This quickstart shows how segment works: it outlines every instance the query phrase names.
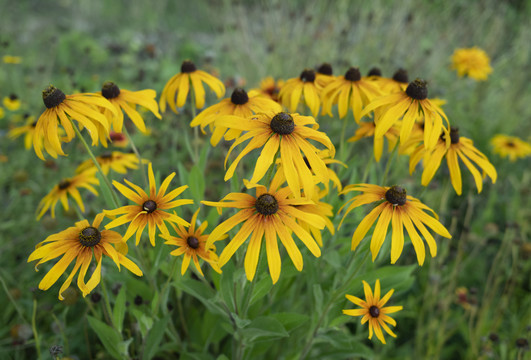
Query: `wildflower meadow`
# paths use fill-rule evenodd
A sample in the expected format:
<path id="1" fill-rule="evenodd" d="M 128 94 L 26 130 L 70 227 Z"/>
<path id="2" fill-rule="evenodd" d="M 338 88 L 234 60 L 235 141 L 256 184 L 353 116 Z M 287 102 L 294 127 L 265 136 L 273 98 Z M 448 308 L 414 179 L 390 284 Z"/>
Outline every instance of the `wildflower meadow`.
<path id="1" fill-rule="evenodd" d="M 271 1 L 20 1 L 0 3 L 4 15 L 0 28 L 0 209 L 1 359 L 527 359 L 531 357 L 531 244 L 530 240 L 531 130 L 530 120 L 531 4 L 527 1 Z"/>

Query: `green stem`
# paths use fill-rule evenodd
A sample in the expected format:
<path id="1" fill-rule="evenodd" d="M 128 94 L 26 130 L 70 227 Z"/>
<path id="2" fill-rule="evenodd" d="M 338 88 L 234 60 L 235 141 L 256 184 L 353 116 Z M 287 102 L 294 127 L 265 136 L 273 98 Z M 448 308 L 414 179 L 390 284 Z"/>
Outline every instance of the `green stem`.
<path id="1" fill-rule="evenodd" d="M 36 350 L 37 350 L 38 359 L 42 359 L 41 358 L 40 339 L 37 331 L 36 322 L 37 301 L 34 297 L 33 301 L 32 322 L 32 329 L 35 341 Z"/>
<path id="2" fill-rule="evenodd" d="M 384 172 L 383 179 L 381 184 L 382 186 L 386 186 L 387 179 L 390 168 L 390 166 L 393 161 L 394 155 L 398 153 L 397 152 L 398 146 L 395 146 L 395 147 L 390 155 L 388 160 L 386 164 L 386 167 Z"/>
<path id="3" fill-rule="evenodd" d="M 28 322 L 24 316 L 23 317 L 23 313 L 19 307 L 17 303 L 13 298 L 7 287 L 7 286 L 2 276 L 0 276 L 0 281 L 5 292 L 10 301 L 13 305 L 16 311 L 22 320 L 27 324 Z"/>
<path id="4" fill-rule="evenodd" d="M 179 257 L 175 256 L 174 259 L 170 273 L 160 293 L 160 295 L 157 301 L 157 304 L 155 308 L 154 315 L 155 316 L 157 316 L 159 308 L 160 304 L 161 306 L 161 302 L 166 296 L 166 292 L 168 291 L 169 285 L 171 281 L 173 278 L 173 276 L 177 270 L 176 268 L 178 261 Z"/>
<path id="5" fill-rule="evenodd" d="M 120 207 L 118 199 L 116 194 L 107 176 L 104 174 L 102 169 L 96 158 L 90 148 L 90 147 L 86 141 L 76 125 L 75 125 L 71 119 L 72 128 L 73 127 L 76 134 L 83 144 L 88 153 L 96 167 L 98 171 L 104 180 L 105 184 L 108 188 L 112 196 L 114 204 L 117 208 Z"/>
<path id="6" fill-rule="evenodd" d="M 313 330 L 308 337 L 307 343 L 304 347 L 299 359 L 305 359 L 307 354 L 310 350 L 316 335 L 324 319 L 333 303 L 337 300 L 338 297 L 342 295 L 342 294 L 350 284 L 350 283 L 358 273 L 361 269 L 368 258 L 370 253 L 368 248 L 365 256 L 349 277 L 344 284 L 333 293 L 323 311 L 316 325 Z M 352 261 L 357 257 L 353 256 Z"/>
<path id="7" fill-rule="evenodd" d="M 101 281 L 102 291 L 102 292 L 104 299 L 104 314 L 107 321 L 113 328 L 115 328 L 114 324 L 112 320 L 112 310 L 110 304 L 108 292 L 104 281 Z"/>
<path id="8" fill-rule="evenodd" d="M 139 162 L 139 166 L 143 176 L 144 184 L 147 187 L 149 185 L 148 180 L 142 159 L 137 147 L 136 146 L 131 136 L 128 131 L 126 126 L 123 126 L 123 131 L 129 141 L 131 148 L 137 157 Z"/>

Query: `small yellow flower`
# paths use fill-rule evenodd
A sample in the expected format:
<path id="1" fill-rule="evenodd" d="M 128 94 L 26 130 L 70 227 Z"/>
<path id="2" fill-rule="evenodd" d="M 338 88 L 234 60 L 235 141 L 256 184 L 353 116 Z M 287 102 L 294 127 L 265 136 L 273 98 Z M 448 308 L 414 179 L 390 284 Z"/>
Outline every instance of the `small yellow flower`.
<path id="1" fill-rule="evenodd" d="M 318 88 L 323 89 L 329 84 L 335 80 L 335 78 L 333 75 L 333 69 L 330 63 L 322 63 L 321 65 L 317 67 L 316 72 L 316 77 L 315 81 L 318 87 Z"/>
<path id="2" fill-rule="evenodd" d="M 384 307 L 394 292 L 393 288 L 381 298 L 380 297 L 381 292 L 379 279 L 377 279 L 375 284 L 374 295 L 367 281 L 362 281 L 364 286 L 365 300 L 359 298 L 351 295 L 346 295 L 346 298 L 353 303 L 361 307 L 361 309 L 353 309 L 343 310 L 343 314 L 351 316 L 363 316 L 361 320 L 361 324 L 368 322 L 369 328 L 369 339 L 372 339 L 373 333 L 377 335 L 375 336 L 384 344 L 386 344 L 385 339 L 383 335 L 382 328 L 392 337 L 396 337 L 396 334 L 388 327 L 386 323 L 396 326 L 396 321 L 388 315 L 402 310 L 403 306 L 392 306 Z"/>
<path id="3" fill-rule="evenodd" d="M 122 241 L 122 237 L 116 232 L 108 230 L 99 230 L 104 214 L 97 214 L 92 225 L 86 220 L 76 222 L 74 226 L 58 233 L 49 236 L 43 241 L 36 245 L 36 248 L 28 258 L 28 262 L 39 260 L 35 267 L 37 271 L 40 264 L 62 256 L 48 272 L 39 284 L 39 289 L 46 290 L 50 288 L 68 268 L 72 261 L 76 260 L 72 271 L 59 290 L 59 299 L 64 300 L 62 294 L 70 285 L 79 269 L 77 284 L 85 297 L 101 282 L 102 259 L 104 254 L 112 259 L 119 269 L 121 265 L 138 276 L 143 276 L 142 272 L 137 265 L 125 256 L 116 248 Z M 89 280 L 85 282 L 87 272 L 92 262 L 93 255 L 96 259 L 97 265 Z"/>
<path id="4" fill-rule="evenodd" d="M 418 232 L 422 234 L 428 245 L 432 258 L 437 255 L 437 245 L 433 237 L 428 230 L 426 226 L 443 237 L 452 238 L 447 229 L 438 221 L 438 217 L 432 209 L 422 203 L 417 199 L 407 195 L 406 190 L 400 186 L 384 187 L 368 184 L 347 185 L 340 194 L 345 194 L 355 190 L 363 193 L 349 200 L 340 208 L 339 212 L 347 208 L 339 225 L 339 229 L 347 216 L 353 209 L 362 205 L 378 203 L 356 228 L 352 237 L 352 244 L 351 249 L 354 251 L 378 218 L 372 237 L 370 246 L 373 262 L 380 250 L 386 237 L 390 222 L 392 230 L 391 247 L 391 264 L 395 263 L 401 255 L 404 244 L 404 228 L 406 229 L 415 250 L 419 265 L 423 265 L 425 258 L 425 246 Z M 435 217 L 430 216 L 426 211 L 431 212 Z"/>
<path id="5" fill-rule="evenodd" d="M 177 114 L 177 107 L 183 107 L 186 101 L 190 88 L 190 84 L 192 85 L 195 97 L 195 105 L 197 109 L 203 108 L 205 103 L 205 91 L 202 82 L 206 83 L 216 94 L 219 99 L 225 94 L 225 86 L 220 80 L 204 71 L 197 69 L 195 64 L 189 60 L 185 60 L 181 66 L 181 73 L 174 75 L 166 84 L 162 92 L 159 102 L 161 112 L 165 112 L 167 103 L 173 111 Z"/>
<path id="6" fill-rule="evenodd" d="M 124 236 L 124 241 L 127 241 L 132 235 L 136 233 L 136 245 L 138 245 L 142 234 L 147 225 L 151 245 L 155 247 L 155 234 L 157 226 L 162 234 L 170 234 L 165 223 L 166 222 L 175 223 L 187 226 L 190 224 L 175 214 L 171 214 L 165 211 L 186 204 L 192 204 L 193 200 L 184 199 L 174 200 L 174 198 L 181 194 L 188 186 L 182 186 L 166 194 L 169 184 L 175 175 L 175 171 L 165 178 L 157 193 L 155 179 L 152 166 L 150 162 L 148 171 L 149 183 L 149 195 L 141 188 L 125 179 L 124 180 L 133 190 L 114 180 L 113 184 L 121 194 L 137 204 L 124 206 L 113 210 L 104 210 L 105 215 L 113 217 L 117 215 L 122 215 L 104 226 L 109 229 L 128 223 L 130 224 Z"/>
<path id="7" fill-rule="evenodd" d="M 136 104 L 150 111 L 159 119 L 161 118 L 155 98 L 156 94 L 155 90 L 148 89 L 135 92 L 119 88 L 115 83 L 108 81 L 103 84 L 101 95 L 114 105 L 117 114 L 105 109 L 104 113 L 112 127 L 114 131 L 121 133 L 122 131 L 124 116 L 124 111 L 138 129 L 146 135 L 147 131 L 143 118 L 136 109 Z"/>
<path id="8" fill-rule="evenodd" d="M 1 106 L 0 108 L 0 119 L 2 119 L 5 115 L 5 111 Z"/>
<path id="9" fill-rule="evenodd" d="M 90 169 L 71 178 L 66 178 L 62 180 L 43 198 L 39 204 L 37 211 L 38 212 L 37 219 L 38 220 L 45 214 L 48 209 L 51 209 L 51 215 L 53 219 L 55 216 L 55 205 L 60 201 L 66 211 L 69 211 L 68 194 L 72 197 L 79 207 L 82 213 L 85 211 L 84 205 L 80 194 L 77 188 L 85 188 L 97 196 L 99 194 L 92 185 L 98 185 L 99 182 L 95 175 L 96 173 L 96 168 Z"/>
<path id="10" fill-rule="evenodd" d="M 122 174 L 126 174 L 129 169 L 137 169 L 139 161 L 137 156 L 133 153 L 125 153 L 117 151 L 112 152 L 108 152 L 96 157 L 96 161 L 97 160 L 104 174 L 107 175 L 111 169 L 116 172 Z M 79 173 L 88 169 L 95 168 L 94 163 L 90 158 L 79 165 L 75 172 Z M 147 163 L 147 160 L 143 159 L 143 163 Z"/>
<path id="11" fill-rule="evenodd" d="M 498 154 L 503 158 L 508 157 L 511 162 L 515 162 L 517 158 L 523 158 L 528 157 L 531 153 L 531 144 L 517 137 L 500 134 L 498 134 L 491 139 L 491 143 L 494 148 L 494 152 Z"/>
<path id="12" fill-rule="evenodd" d="M 24 145 L 27 150 L 31 149 L 33 143 L 33 139 L 35 132 L 36 122 L 34 116 L 29 116 L 26 120 L 25 125 L 11 129 L 8 133 L 8 138 L 15 139 L 25 134 L 24 141 Z"/>
<path id="13" fill-rule="evenodd" d="M 19 109 L 21 105 L 20 99 L 19 99 L 17 95 L 13 94 L 12 94 L 8 97 L 4 97 L 3 99 L 3 103 L 6 108 L 11 111 L 15 111 Z"/>
<path id="14" fill-rule="evenodd" d="M 457 70 L 458 75 L 459 77 L 466 76 L 478 81 L 485 81 L 490 73 L 492 73 L 492 69 L 490 65 L 490 60 L 486 52 L 478 47 L 473 47 L 471 48 L 466 48 L 456 49 L 452 57 L 452 64 L 451 68 Z"/>
<path id="15" fill-rule="evenodd" d="M 18 56 L 4 55 L 3 58 L 3 62 L 7 64 L 19 64 L 22 62 L 22 58 Z"/>
<path id="16" fill-rule="evenodd" d="M 352 137 L 348 139 L 348 142 L 354 142 L 359 140 L 365 137 L 373 138 L 373 144 L 375 160 L 379 162 L 383 151 L 384 137 L 377 138 L 374 136 L 375 132 L 376 126 L 373 122 L 360 122 L 360 126 Z M 388 151 L 391 152 L 394 148 L 398 142 L 399 132 L 400 132 L 399 127 L 395 125 L 390 128 L 384 135 L 388 141 Z"/>
<path id="17" fill-rule="evenodd" d="M 298 77 L 287 80 L 280 90 L 279 95 L 280 100 L 284 106 L 288 108 L 290 112 L 297 112 L 298 105 L 302 96 L 306 104 L 315 118 L 318 115 L 321 104 L 320 94 L 321 90 L 316 81 L 316 72 L 312 69 L 305 69 Z"/>
<path id="18" fill-rule="evenodd" d="M 196 229 L 197 218 L 199 209 L 193 214 L 190 225 L 187 229 L 179 224 L 176 226 L 171 224 L 178 236 L 172 236 L 168 234 L 159 235 L 166 240 L 165 244 L 179 247 L 170 253 L 173 256 L 179 256 L 184 255 L 181 267 L 181 275 L 184 275 L 192 259 L 195 266 L 199 273 L 204 276 L 199 263 L 198 257 L 210 264 L 216 272 L 220 273 L 221 271 L 218 265 L 218 257 L 216 253 L 216 248 L 214 244 L 207 247 L 208 234 L 203 234 L 208 225 L 207 221 L 202 222 L 200 226 Z"/>
<path id="19" fill-rule="evenodd" d="M 279 93 L 281 89 L 285 82 L 285 81 L 281 79 L 275 80 L 273 77 L 269 76 L 261 80 L 260 84 L 258 89 L 252 89 L 258 91 L 263 96 L 270 98 L 275 101 L 279 103 Z"/>

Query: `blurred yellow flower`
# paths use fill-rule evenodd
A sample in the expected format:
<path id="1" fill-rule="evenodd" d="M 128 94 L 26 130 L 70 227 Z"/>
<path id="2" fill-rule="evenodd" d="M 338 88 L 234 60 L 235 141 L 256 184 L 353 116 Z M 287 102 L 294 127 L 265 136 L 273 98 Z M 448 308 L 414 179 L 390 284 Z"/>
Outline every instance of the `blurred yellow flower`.
<path id="1" fill-rule="evenodd" d="M 19 109 L 21 104 L 20 100 L 17 95 L 13 94 L 12 94 L 8 97 L 4 97 L 3 99 L 3 103 L 6 108 L 11 111 L 15 111 Z"/>
<path id="2" fill-rule="evenodd" d="M 107 175 L 111 169 L 116 172 L 122 174 L 126 174 L 129 169 L 137 169 L 139 161 L 137 156 L 133 153 L 125 153 L 117 151 L 111 151 L 95 157 L 100 166 L 104 174 Z M 75 172 L 79 173 L 83 172 L 88 169 L 95 168 L 95 165 L 92 159 L 88 159 L 79 165 Z M 143 163 L 147 163 L 148 160 L 143 159 Z"/>
<path id="3" fill-rule="evenodd" d="M 503 158 L 508 157 L 511 162 L 515 162 L 517 158 L 524 158 L 531 155 L 531 144 L 517 137 L 500 134 L 498 134 L 491 139 L 491 143 L 494 148 L 494 152 L 498 154 Z"/>
<path id="4" fill-rule="evenodd" d="M 279 95 L 280 100 L 285 107 L 288 108 L 290 112 L 297 112 L 298 105 L 303 97 L 305 102 L 314 117 L 318 115 L 321 104 L 321 100 L 320 96 L 321 90 L 316 81 L 316 72 L 312 69 L 305 69 L 300 75 L 299 77 L 288 79 L 280 90 Z"/>
<path id="5" fill-rule="evenodd" d="M 19 64 L 22 62 L 22 58 L 18 56 L 4 55 L 3 58 L 3 62 L 7 64 Z"/>
<path id="6" fill-rule="evenodd" d="M 25 134 L 24 141 L 25 149 L 29 150 L 33 143 L 33 139 L 35 132 L 36 122 L 34 116 L 29 116 L 26 120 L 25 124 L 23 126 L 17 127 L 10 129 L 8 133 L 8 138 L 15 139 Z"/>
<path id="7" fill-rule="evenodd" d="M 466 48 L 456 49 L 451 59 L 452 61 L 452 69 L 456 69 L 459 77 L 466 76 L 478 81 L 482 81 L 487 80 L 488 75 L 492 72 L 492 68 L 490 65 L 490 60 L 486 52 L 478 47 L 474 47 L 470 48 Z"/>

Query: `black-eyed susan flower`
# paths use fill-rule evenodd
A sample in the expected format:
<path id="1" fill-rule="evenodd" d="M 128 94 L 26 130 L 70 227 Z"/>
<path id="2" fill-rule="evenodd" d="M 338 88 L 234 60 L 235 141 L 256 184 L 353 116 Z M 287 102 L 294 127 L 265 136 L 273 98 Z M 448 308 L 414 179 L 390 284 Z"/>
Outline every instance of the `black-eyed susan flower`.
<path id="1" fill-rule="evenodd" d="M 129 169 L 137 169 L 139 162 L 138 157 L 133 153 L 125 153 L 117 151 L 111 151 L 95 157 L 102 170 L 105 175 L 107 175 L 111 169 L 116 172 L 122 174 L 126 174 Z M 79 165 L 75 172 L 79 173 L 89 169 L 96 167 L 94 163 L 90 158 Z M 147 159 L 143 161 L 147 163 Z"/>
<path id="2" fill-rule="evenodd" d="M 116 112 L 104 111 L 105 115 L 109 121 L 113 130 L 120 133 L 122 132 L 124 117 L 124 111 L 138 129 L 143 133 L 148 133 L 143 119 L 136 109 L 136 104 L 151 111 L 159 120 L 161 118 L 155 98 L 156 94 L 155 90 L 149 89 L 138 91 L 132 91 L 121 89 L 113 82 L 107 81 L 102 85 L 101 95 L 109 101 L 115 108 Z"/>
<path id="3" fill-rule="evenodd" d="M 362 205 L 378 203 L 356 228 L 352 238 L 351 250 L 355 250 L 378 218 L 372 237 L 370 246 L 373 262 L 378 254 L 387 234 L 389 224 L 391 223 L 392 232 L 391 259 L 392 265 L 396 262 L 402 253 L 404 242 L 404 236 L 403 229 L 405 228 L 410 238 L 416 253 L 419 265 L 423 265 L 425 258 L 425 247 L 418 230 L 427 242 L 432 257 L 436 257 L 437 249 L 436 242 L 428 230 L 427 227 L 443 237 L 452 238 L 445 227 L 438 221 L 437 216 L 433 210 L 416 199 L 408 195 L 405 189 L 399 186 L 385 187 L 368 184 L 346 185 L 341 194 L 345 194 L 355 190 L 363 192 L 349 200 L 340 208 L 339 212 L 346 208 L 345 213 L 340 223 L 339 228 L 348 214 L 354 209 Z M 431 212 L 435 217 L 431 216 L 423 210 Z"/>
<path id="4" fill-rule="evenodd" d="M 319 157 L 317 148 L 308 140 L 319 142 L 330 151 L 331 158 L 335 155 L 335 148 L 326 134 L 317 130 L 318 125 L 313 117 L 296 114 L 267 112 L 255 115 L 251 118 L 246 119 L 233 116 L 226 116 L 218 121 L 217 125 L 247 132 L 233 142 L 228 152 L 225 160 L 226 164 L 233 149 L 246 141 L 250 140 L 230 166 L 225 175 L 225 181 L 231 179 L 238 164 L 243 157 L 254 149 L 262 148 L 261 154 L 257 160 L 250 183 L 257 183 L 262 179 L 273 162 L 278 150 L 283 166 L 283 171 L 289 187 L 296 197 L 300 197 L 300 189 L 303 188 L 306 195 L 311 198 L 314 190 L 313 172 L 320 182 L 326 183 L 330 180 L 325 162 Z M 305 163 L 303 155 L 307 158 L 312 170 Z M 311 124 L 314 128 L 306 127 Z"/>
<path id="5" fill-rule="evenodd" d="M 171 225 L 177 234 L 177 236 L 173 236 L 168 234 L 159 235 L 167 241 L 163 244 L 179 247 L 170 253 L 173 256 L 180 256 L 184 254 L 181 267 L 181 274 L 184 275 L 192 259 L 199 273 L 204 276 L 199 261 L 198 257 L 210 264 L 215 271 L 221 272 L 218 263 L 218 258 L 215 245 L 211 244 L 207 247 L 208 234 L 203 234 L 209 223 L 205 221 L 196 228 L 199 209 L 193 214 L 189 228 L 179 224 L 176 226 L 172 223 Z"/>
<path id="6" fill-rule="evenodd" d="M 136 245 L 138 245 L 142 234 L 147 225 L 151 246 L 155 246 L 155 236 L 157 226 L 161 233 L 166 234 L 170 234 L 165 223 L 165 222 L 174 223 L 189 226 L 189 223 L 175 214 L 171 214 L 166 211 L 186 204 L 192 204 L 194 200 L 183 199 L 173 200 L 185 190 L 188 186 L 182 186 L 166 194 L 169 184 L 175 175 L 175 171 L 165 178 L 157 193 L 155 179 L 151 163 L 150 162 L 148 171 L 149 183 L 149 195 L 141 188 L 125 179 L 124 180 L 130 188 L 114 180 L 113 184 L 121 194 L 136 204 L 124 206 L 113 210 L 104 210 L 105 215 L 112 217 L 122 215 L 115 219 L 105 226 L 108 230 L 124 224 L 129 223 L 128 228 L 124 236 L 124 241 L 127 241 L 132 235 L 136 233 Z"/>
<path id="7" fill-rule="evenodd" d="M 365 300 L 347 294 L 345 298 L 362 308 L 360 309 L 349 309 L 343 310 L 343 314 L 351 316 L 363 316 L 361 320 L 362 325 L 368 322 L 369 330 L 369 339 L 372 339 L 373 333 L 377 335 L 375 336 L 384 344 L 386 344 L 385 339 L 383 335 L 382 328 L 392 337 L 396 337 L 396 334 L 388 327 L 387 323 L 396 326 L 396 321 L 388 315 L 403 310 L 402 306 L 385 306 L 394 292 L 393 288 L 382 297 L 381 296 L 380 282 L 378 278 L 375 283 L 374 294 L 366 281 L 363 281 L 365 297 Z"/>
<path id="8" fill-rule="evenodd" d="M 489 57 L 486 52 L 478 47 L 474 47 L 470 48 L 466 48 L 456 49 L 453 54 L 451 59 L 452 63 L 451 68 L 457 70 L 458 75 L 459 77 L 466 76 L 478 81 L 482 81 L 487 80 L 488 75 L 492 72 L 492 70 Z"/>
<path id="9" fill-rule="evenodd" d="M 235 88 L 230 98 L 224 99 L 218 103 L 207 108 L 197 115 L 192 121 L 190 127 L 200 126 L 202 131 L 207 126 L 211 126 L 213 130 L 212 136 L 210 141 L 213 146 L 217 145 L 227 131 L 226 127 L 218 125 L 215 121 L 224 115 L 233 115 L 243 117 L 248 117 L 260 112 L 272 111 L 277 112 L 283 111 L 281 105 L 271 99 L 261 96 L 257 91 L 252 91 L 248 93 L 243 88 Z M 229 130 L 226 136 L 226 140 L 233 140 L 241 134 L 241 131 L 235 130 Z"/>
<path id="10" fill-rule="evenodd" d="M 327 63 L 323 63 L 317 67 L 316 70 L 315 81 L 318 87 L 318 88 L 323 89 L 336 78 L 333 75 L 333 68 L 331 64 Z"/>
<path id="11" fill-rule="evenodd" d="M 52 218 L 55 218 L 55 206 L 60 201 L 64 209 L 68 212 L 69 208 L 68 196 L 72 197 L 82 212 L 86 211 L 78 188 L 84 188 L 96 195 L 99 195 L 93 185 L 98 185 L 99 182 L 95 175 L 97 170 L 94 168 L 83 172 L 73 177 L 62 179 L 40 202 L 37 209 L 37 221 L 50 209 Z"/>
<path id="12" fill-rule="evenodd" d="M 195 105 L 197 109 L 203 108 L 205 101 L 205 92 L 202 82 L 206 83 L 216 94 L 219 99 L 225 94 L 225 86 L 220 80 L 204 71 L 197 69 L 195 64 L 189 60 L 185 60 L 181 66 L 181 73 L 174 75 L 166 84 L 162 92 L 159 102 L 161 112 L 165 112 L 167 103 L 174 112 L 177 113 L 177 107 L 181 108 L 185 104 L 191 85 L 193 89 L 195 97 Z"/>
<path id="13" fill-rule="evenodd" d="M 407 70 L 403 69 L 404 68 L 399 68 L 393 75 L 391 78 L 382 78 L 378 84 L 380 88 L 384 94 L 390 94 L 405 91 L 409 83 L 409 78 Z"/>
<path id="14" fill-rule="evenodd" d="M 498 154 L 503 158 L 508 157 L 511 162 L 515 162 L 517 158 L 524 158 L 531 155 L 531 144 L 517 137 L 500 134 L 498 134 L 491 139 L 491 143 L 494 148 L 494 152 Z"/>
<path id="15" fill-rule="evenodd" d="M 260 81 L 259 88 L 255 89 L 262 95 L 271 99 L 279 103 L 279 94 L 281 87 L 285 84 L 284 80 L 280 79 L 275 80 L 273 77 L 269 76 Z"/>
<path id="16" fill-rule="evenodd" d="M 244 263 L 246 275 L 249 282 L 254 279 L 264 236 L 268 265 L 273 284 L 277 282 L 281 272 L 281 259 L 279 251 L 277 237 L 281 241 L 297 270 L 301 272 L 303 265 L 302 256 L 292 237 L 292 232 L 298 237 L 314 256 L 318 257 L 322 254 L 316 241 L 309 232 L 303 229 L 296 220 L 303 221 L 321 229 L 325 227 L 325 220 L 320 216 L 312 213 L 308 213 L 298 209 L 298 205 L 312 204 L 310 200 L 290 198 L 291 190 L 287 187 L 278 189 L 280 182 L 274 176 L 269 189 L 261 185 L 256 185 L 256 195 L 241 193 L 230 193 L 219 202 L 202 201 L 203 204 L 220 208 L 233 208 L 240 209 L 237 213 L 217 226 L 210 235 L 207 242 L 207 247 L 220 239 L 233 228 L 239 224 L 244 223 L 237 233 L 225 247 L 219 258 L 219 267 L 227 263 L 234 254 L 251 235 L 250 241 L 247 247 Z"/>
<path id="17" fill-rule="evenodd" d="M 375 160 L 379 162 L 383 151 L 384 137 L 388 139 L 388 151 L 391 152 L 394 148 L 398 142 L 399 132 L 399 127 L 396 125 L 392 126 L 384 135 L 385 136 L 377 139 L 374 135 L 376 126 L 374 122 L 371 121 L 367 122 L 361 122 L 360 126 L 352 137 L 348 139 L 348 142 L 354 142 L 359 140 L 365 137 L 373 138 L 373 144 Z"/>
<path id="18" fill-rule="evenodd" d="M 26 120 L 24 125 L 10 129 L 8 133 L 8 138 L 15 139 L 23 135 L 24 135 L 24 146 L 28 151 L 32 146 L 35 133 L 36 122 L 34 116 L 29 116 Z"/>
<path id="19" fill-rule="evenodd" d="M 344 76 L 339 76 L 333 81 L 322 91 L 323 105 L 323 111 L 332 117 L 332 105 L 338 104 L 339 118 L 345 118 L 349 108 L 352 109 L 355 121 L 359 123 L 361 119 L 363 108 L 369 104 L 374 99 L 382 95 L 379 89 L 373 82 L 362 79 L 361 74 L 358 68 L 352 67 L 347 70 Z"/>
<path id="20" fill-rule="evenodd" d="M 5 114 L 5 110 L 1 107 L 0 108 L 0 119 L 4 118 Z"/>
<path id="21" fill-rule="evenodd" d="M 3 104 L 7 109 L 11 111 L 15 111 L 19 109 L 21 105 L 21 101 L 20 100 L 16 94 L 10 94 L 10 96 L 8 97 L 4 97 L 3 100 Z"/>
<path id="22" fill-rule="evenodd" d="M 39 260 L 35 266 L 35 270 L 44 263 L 62 256 L 48 272 L 39 284 L 39 289 L 47 290 L 64 274 L 71 263 L 75 260 L 75 266 L 59 290 L 59 299 L 64 300 L 62 294 L 70 285 L 75 275 L 79 272 L 77 284 L 83 295 L 87 295 L 101 282 L 101 273 L 103 254 L 112 259 L 119 269 L 122 265 L 137 276 L 143 276 L 142 272 L 136 264 L 115 248 L 122 241 L 122 237 L 116 232 L 108 230 L 98 230 L 105 215 L 97 214 L 92 225 L 86 220 L 76 222 L 74 226 L 58 233 L 49 236 L 37 245 L 35 250 L 30 254 L 28 262 Z M 89 280 L 85 282 L 87 272 L 92 263 L 93 255 L 97 264 Z"/>
<path id="23" fill-rule="evenodd" d="M 290 112 L 296 112 L 300 101 L 303 96 L 305 104 L 306 104 L 314 117 L 318 116 L 321 103 L 320 95 L 321 89 L 316 82 L 316 72 L 312 69 L 304 69 L 299 77 L 288 79 L 280 90 L 279 95 L 280 100 L 284 106 L 288 108 Z"/>
<path id="24" fill-rule="evenodd" d="M 372 110 L 376 112 L 375 121 L 376 126 L 375 137 L 380 138 L 394 125 L 401 119 L 400 142 L 405 142 L 409 137 L 416 121 L 424 120 L 424 143 L 428 149 L 432 149 L 437 143 L 441 131 L 448 131 L 443 126 L 443 119 L 445 120 L 449 129 L 449 122 L 443 110 L 428 99 L 428 92 L 427 83 L 423 80 L 417 79 L 408 85 L 405 91 L 383 96 L 371 102 L 362 112 L 362 116 L 369 114 Z"/>
<path id="25" fill-rule="evenodd" d="M 75 136 L 74 125 L 71 120 L 76 120 L 79 125 L 87 129 L 92 139 L 92 145 L 96 146 L 101 139 L 101 130 L 99 131 L 97 125 L 101 126 L 104 130 L 105 135 L 108 136 L 110 123 L 105 116 L 99 111 L 103 109 L 109 110 L 115 116 L 117 116 L 116 110 L 112 104 L 100 95 L 87 93 L 69 95 L 65 95 L 61 90 L 50 85 L 42 93 L 44 103 L 47 108 L 39 118 L 36 125 L 33 146 L 38 157 L 44 160 L 44 156 L 42 151 L 43 147 L 51 156 L 55 158 L 59 155 L 66 155 L 61 148 L 61 142 L 70 142 Z M 66 137 L 59 137 L 59 122 L 66 134 Z"/>
<path id="26" fill-rule="evenodd" d="M 109 135 L 112 146 L 119 147 L 123 148 L 128 146 L 129 142 L 126 136 L 122 133 L 116 132 L 112 130 L 111 130 Z"/>
<path id="27" fill-rule="evenodd" d="M 335 227 L 331 220 L 333 216 L 333 206 L 321 200 L 327 193 L 327 190 L 320 191 L 319 187 L 316 186 L 312 200 L 314 204 L 304 204 L 297 207 L 301 212 L 318 215 L 325 221 L 325 225 L 331 235 L 335 235 Z M 313 224 L 297 219 L 297 223 L 305 230 L 313 236 L 318 244 L 322 247 L 323 243 L 321 229 Z"/>
<path id="28" fill-rule="evenodd" d="M 445 133 L 441 136 L 435 148 L 427 152 L 422 144 L 417 147 L 410 156 L 410 172 L 412 172 L 422 157 L 425 159 L 421 182 L 423 186 L 427 186 L 440 166 L 442 159 L 446 157 L 452 185 L 458 195 L 462 195 L 462 185 L 461 172 L 458 158 L 462 161 L 473 175 L 479 194 L 482 190 L 484 174 L 488 175 L 494 184 L 497 179 L 497 172 L 486 156 L 474 147 L 472 140 L 459 135 L 459 130 L 455 127 L 450 127 L 450 134 L 451 143 L 449 147 L 446 146 Z M 483 176 L 476 167 L 477 166 L 482 170 Z"/>

